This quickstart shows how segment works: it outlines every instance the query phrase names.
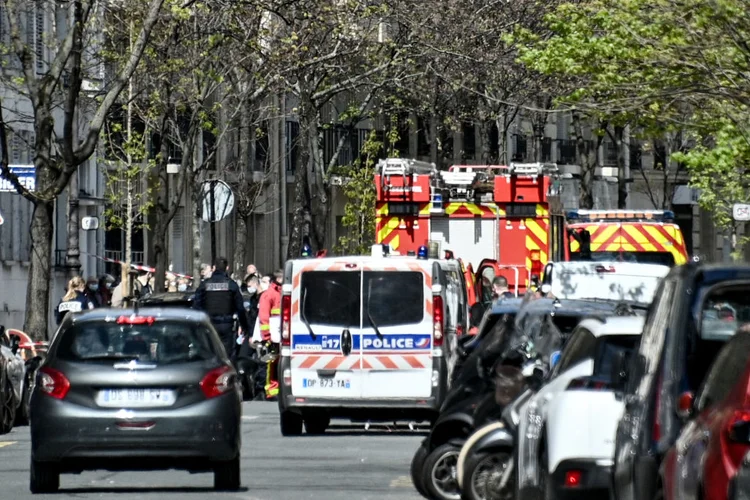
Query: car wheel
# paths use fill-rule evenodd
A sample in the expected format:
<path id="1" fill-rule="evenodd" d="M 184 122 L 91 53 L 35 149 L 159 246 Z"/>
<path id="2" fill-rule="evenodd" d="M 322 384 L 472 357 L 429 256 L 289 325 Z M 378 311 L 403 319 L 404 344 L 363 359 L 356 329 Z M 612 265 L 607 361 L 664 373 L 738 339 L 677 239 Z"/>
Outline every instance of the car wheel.
<path id="1" fill-rule="evenodd" d="M 217 464 L 214 469 L 214 489 L 222 491 L 235 491 L 240 489 L 241 483 L 240 460 L 239 455 L 237 458 Z"/>
<path id="2" fill-rule="evenodd" d="M 0 395 L 0 434 L 4 434 L 8 433 L 12 430 L 16 416 L 16 412 L 14 392 L 9 378 L 6 374 L 5 381 L 0 387 L 2 387 Z"/>
<path id="3" fill-rule="evenodd" d="M 447 443 L 438 447 L 430 453 L 426 457 L 422 471 L 422 481 L 429 498 L 436 500 L 460 500 L 461 496 L 456 476 L 456 468 L 458 457 L 460 453 L 460 448 L 451 444 Z"/>
<path id="4" fill-rule="evenodd" d="M 330 424 L 330 417 L 326 414 L 321 414 L 317 415 L 304 416 L 304 422 L 305 430 L 307 434 L 316 435 L 324 434 L 326 430 Z"/>
<path id="5" fill-rule="evenodd" d="M 413 484 L 420 495 L 428 499 L 429 497 L 423 483 L 423 469 L 426 458 L 428 454 L 428 449 L 426 445 L 422 444 L 415 453 L 411 463 L 410 471 Z"/>
<path id="6" fill-rule="evenodd" d="M 511 455 L 503 452 L 481 452 L 473 454 L 466 458 L 466 464 L 464 470 L 464 475 L 462 483 L 464 487 L 463 495 L 464 500 L 512 500 L 515 496 L 515 487 L 512 473 L 504 488 L 499 487 L 503 476 L 507 469 Z"/>
<path id="7" fill-rule="evenodd" d="M 303 419 L 301 415 L 288 411 L 282 411 L 280 415 L 280 428 L 283 436 L 298 436 L 302 434 Z"/>
<path id="8" fill-rule="evenodd" d="M 36 462 L 32 458 L 30 470 L 30 490 L 32 494 L 45 493 L 55 493 L 59 488 L 60 477 L 59 470 L 54 464 L 42 462 Z"/>

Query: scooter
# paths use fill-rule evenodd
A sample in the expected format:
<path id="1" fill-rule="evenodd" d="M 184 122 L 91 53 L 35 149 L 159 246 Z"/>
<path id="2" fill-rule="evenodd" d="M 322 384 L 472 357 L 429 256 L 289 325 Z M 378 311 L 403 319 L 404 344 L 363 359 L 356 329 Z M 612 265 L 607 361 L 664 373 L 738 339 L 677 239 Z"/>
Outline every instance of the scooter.
<path id="1" fill-rule="evenodd" d="M 461 447 L 472 432 L 489 419 L 496 419 L 502 409 L 497 403 L 494 394 L 497 387 L 508 382 L 503 380 L 507 373 L 493 370 L 498 360 L 503 357 L 508 345 L 517 345 L 520 338 L 511 318 L 506 324 L 502 332 L 494 336 L 488 336 L 482 347 L 476 349 L 468 359 L 464 369 L 457 379 L 457 384 L 446 399 L 444 406 L 429 435 L 422 443 L 412 459 L 411 474 L 414 485 L 420 494 L 427 498 L 441 500 L 457 500 L 461 498 L 455 474 L 455 466 Z"/>

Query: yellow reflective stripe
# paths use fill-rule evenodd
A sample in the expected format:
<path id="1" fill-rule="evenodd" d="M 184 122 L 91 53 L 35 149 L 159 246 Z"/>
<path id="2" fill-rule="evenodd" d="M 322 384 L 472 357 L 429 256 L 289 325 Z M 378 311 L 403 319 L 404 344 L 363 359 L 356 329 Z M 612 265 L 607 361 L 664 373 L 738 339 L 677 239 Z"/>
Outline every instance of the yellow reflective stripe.
<path id="1" fill-rule="evenodd" d="M 270 325 L 260 325 L 260 330 L 262 331 L 266 331 L 270 330 Z"/>
<path id="2" fill-rule="evenodd" d="M 273 314 L 277 315 L 281 313 L 281 309 L 279 308 L 273 308 L 275 309 L 271 309 L 270 314 L 275 315 Z"/>

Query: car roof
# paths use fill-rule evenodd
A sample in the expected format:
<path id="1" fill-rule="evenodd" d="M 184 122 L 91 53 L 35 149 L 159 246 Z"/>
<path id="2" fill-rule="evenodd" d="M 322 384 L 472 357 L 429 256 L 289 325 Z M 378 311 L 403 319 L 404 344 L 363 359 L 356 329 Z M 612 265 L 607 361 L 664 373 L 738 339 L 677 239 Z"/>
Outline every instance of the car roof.
<path id="1" fill-rule="evenodd" d="M 137 316 L 154 317 L 161 320 L 180 320 L 190 322 L 208 322 L 209 319 L 205 312 L 184 307 L 153 307 L 147 306 L 138 308 Z M 134 308 L 99 308 L 73 315 L 71 319 L 71 325 L 93 322 L 101 322 L 114 321 L 117 317 L 124 316 L 129 316 L 134 314 Z"/>
<path id="2" fill-rule="evenodd" d="M 386 257 L 375 257 L 367 255 L 359 256 L 337 256 L 318 258 L 294 259 L 294 264 L 302 263 L 319 262 L 322 264 L 358 262 L 381 262 L 396 261 L 400 262 L 409 261 L 420 263 L 426 263 L 431 264 L 436 263 L 442 266 L 446 266 L 450 267 L 454 266 L 460 269 L 460 264 L 458 260 L 450 259 L 435 259 L 431 258 L 425 259 L 419 259 L 415 256 L 394 255 L 390 255 Z"/>
<path id="3" fill-rule="evenodd" d="M 554 312 L 561 315 L 578 315 L 595 314 L 598 312 L 609 312 L 613 311 L 619 302 L 611 301 L 591 301 L 575 299 L 564 299 L 540 298 L 528 302 L 523 308 L 523 313 L 537 313 Z"/>
<path id="4" fill-rule="evenodd" d="M 502 300 L 496 301 L 492 303 L 491 314 L 505 314 L 518 312 L 521 308 L 523 304 L 524 299 L 520 298 L 507 298 Z"/>
<path id="5" fill-rule="evenodd" d="M 613 316 L 604 318 L 586 318 L 579 323 L 578 327 L 585 328 L 591 332 L 595 337 L 625 335 L 641 335 L 645 322 L 644 316 Z"/>

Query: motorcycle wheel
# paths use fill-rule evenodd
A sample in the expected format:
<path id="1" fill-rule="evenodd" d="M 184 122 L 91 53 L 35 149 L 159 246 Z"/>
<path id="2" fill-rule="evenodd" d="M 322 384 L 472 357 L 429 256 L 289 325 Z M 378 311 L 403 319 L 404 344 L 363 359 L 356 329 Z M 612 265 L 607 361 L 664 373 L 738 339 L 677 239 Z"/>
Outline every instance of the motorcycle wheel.
<path id="1" fill-rule="evenodd" d="M 515 496 L 515 479 L 512 473 L 510 478 L 504 488 L 500 489 L 501 478 L 506 469 L 508 462 L 512 457 L 511 452 L 481 452 L 470 455 L 465 462 L 462 493 L 462 500 L 512 500 Z"/>
<path id="2" fill-rule="evenodd" d="M 419 494 L 425 498 L 429 498 L 428 494 L 425 488 L 422 480 L 423 478 L 423 469 L 426 458 L 428 454 L 428 447 L 422 443 L 415 453 L 411 462 L 410 472 L 412 481 Z"/>
<path id="3" fill-rule="evenodd" d="M 461 495 L 456 477 L 456 467 L 457 461 L 461 448 L 450 443 L 446 443 L 436 448 L 426 457 L 422 471 L 423 485 L 428 494 L 428 497 L 434 500 L 461 500 Z"/>

